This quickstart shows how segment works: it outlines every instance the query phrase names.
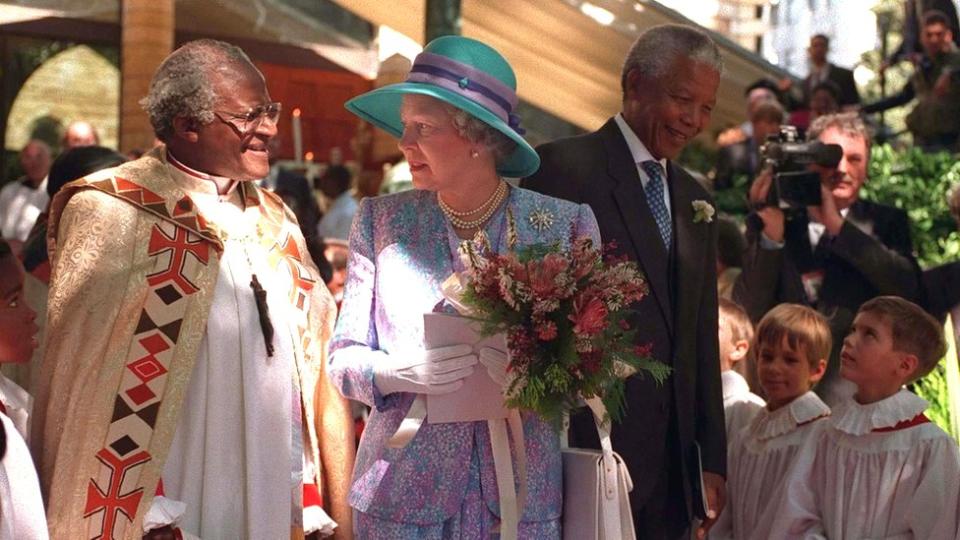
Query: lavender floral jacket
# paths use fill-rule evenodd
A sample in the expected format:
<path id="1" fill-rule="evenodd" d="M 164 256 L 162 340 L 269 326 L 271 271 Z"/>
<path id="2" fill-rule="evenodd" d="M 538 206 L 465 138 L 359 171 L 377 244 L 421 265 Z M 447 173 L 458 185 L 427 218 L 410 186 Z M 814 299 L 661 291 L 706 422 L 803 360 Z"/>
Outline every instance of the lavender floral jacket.
<path id="1" fill-rule="evenodd" d="M 459 241 L 440 210 L 434 193 L 417 190 L 363 200 L 353 225 L 349 240 L 350 254 L 345 294 L 329 357 L 328 375 L 345 397 L 368 404 L 373 408 L 360 444 L 348 503 L 354 508 L 382 519 L 423 525 L 440 523 L 458 512 L 466 492 L 474 447 L 479 457 L 482 492 L 489 509 L 499 516 L 499 504 L 487 423 L 423 424 L 414 439 L 404 448 L 392 449 L 385 444 L 397 429 L 416 396 L 407 392 L 382 396 L 374 385 L 372 365 L 387 360 L 385 355 L 423 348 L 423 314 L 431 312 L 442 298 L 440 285 L 454 270 L 463 271 L 456 249 Z M 485 229 L 495 250 L 506 251 L 506 207 L 513 213 L 520 246 L 559 241 L 564 250 L 569 247 L 572 232 L 579 236 L 588 235 L 599 244 L 597 222 L 590 208 L 513 187 L 503 208 L 497 211 Z M 523 413 L 528 469 L 528 494 L 522 521 L 556 520 L 562 511 L 562 475 L 558 435 L 536 415 Z"/>

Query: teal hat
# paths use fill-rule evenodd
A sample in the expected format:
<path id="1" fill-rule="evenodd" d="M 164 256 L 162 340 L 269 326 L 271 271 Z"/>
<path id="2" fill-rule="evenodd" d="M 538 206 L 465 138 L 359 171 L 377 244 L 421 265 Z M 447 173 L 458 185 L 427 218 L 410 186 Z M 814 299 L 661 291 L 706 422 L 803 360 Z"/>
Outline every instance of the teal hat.
<path id="1" fill-rule="evenodd" d="M 540 158 L 533 148 L 523 139 L 518 117 L 513 112 L 518 103 L 515 74 L 505 58 L 492 48 L 476 40 L 457 36 L 444 36 L 431 41 L 416 58 L 405 82 L 386 86 L 366 93 L 349 100 L 345 105 L 349 111 L 400 138 L 403 130 L 400 120 L 400 107 L 403 94 L 426 95 L 455 106 L 502 133 L 516 143 L 516 149 L 498 164 L 497 173 L 510 177 L 526 177 L 539 169 Z"/>

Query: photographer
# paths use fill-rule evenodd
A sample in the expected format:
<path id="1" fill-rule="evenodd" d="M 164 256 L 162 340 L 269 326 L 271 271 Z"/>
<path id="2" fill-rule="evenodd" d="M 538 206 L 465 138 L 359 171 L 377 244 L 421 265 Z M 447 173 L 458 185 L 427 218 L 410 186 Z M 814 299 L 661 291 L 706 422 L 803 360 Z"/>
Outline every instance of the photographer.
<path id="1" fill-rule="evenodd" d="M 809 128 L 808 140 L 842 147 L 842 157 L 835 168 L 815 168 L 820 176 L 820 205 L 783 209 L 779 201 L 770 202 L 768 196 L 774 181 L 774 171 L 767 170 L 760 174 L 751 187 L 750 202 L 756 210 L 748 219 L 748 243 L 743 270 L 735 285 L 734 299 L 746 308 L 755 323 L 771 308 L 782 302 L 800 303 L 813 307 L 829 318 L 834 344 L 826 375 L 817 390 L 828 404 L 842 397 L 844 391 L 838 387 L 839 350 L 860 305 L 877 295 L 896 295 L 915 300 L 918 293 L 918 266 L 913 256 L 907 215 L 899 209 L 859 199 L 859 191 L 866 180 L 871 140 L 864 125 L 853 113 L 822 116 Z"/>

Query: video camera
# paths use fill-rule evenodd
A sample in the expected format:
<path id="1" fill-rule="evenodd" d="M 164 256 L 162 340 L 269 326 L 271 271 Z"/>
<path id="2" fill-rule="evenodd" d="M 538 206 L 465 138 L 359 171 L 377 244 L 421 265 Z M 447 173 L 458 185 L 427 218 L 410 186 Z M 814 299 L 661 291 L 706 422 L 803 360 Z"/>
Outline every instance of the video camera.
<path id="1" fill-rule="evenodd" d="M 808 166 L 813 164 L 828 168 L 836 168 L 843 155 L 842 147 L 836 144 L 826 144 L 819 141 L 798 142 L 798 133 L 794 126 L 781 126 L 779 133 L 770 135 L 761 149 L 761 154 L 765 164 L 771 166 L 774 174 L 771 188 L 768 193 L 766 204 L 784 209 L 804 209 L 808 206 L 819 206 L 821 202 L 820 174 L 809 170 Z"/>

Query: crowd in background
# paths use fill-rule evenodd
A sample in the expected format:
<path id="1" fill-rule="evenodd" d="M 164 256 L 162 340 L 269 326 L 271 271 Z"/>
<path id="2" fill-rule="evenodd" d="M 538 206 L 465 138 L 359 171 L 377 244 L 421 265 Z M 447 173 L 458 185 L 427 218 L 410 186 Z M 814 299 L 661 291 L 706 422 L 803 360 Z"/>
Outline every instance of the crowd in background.
<path id="1" fill-rule="evenodd" d="M 944 297 L 960 299 L 960 291 L 947 290 L 944 284 L 960 282 L 951 269 L 920 269 L 905 211 L 861 198 L 874 142 L 869 125 L 872 114 L 912 103 L 906 123 L 916 146 L 930 152 L 960 150 L 960 63 L 956 12 L 933 10 L 912 18 L 914 43 L 905 43 L 884 64 L 907 60 L 915 66 L 910 82 L 894 96 L 870 104 L 863 104 L 851 71 L 829 63 L 829 37 L 815 34 L 809 44 L 811 72 L 800 82 L 760 80 L 745 89 L 746 121 L 718 135 L 719 151 L 708 184 L 719 206 L 716 272 L 720 303 L 718 333 L 729 454 L 727 483 L 730 495 L 729 509 L 711 533 L 712 538 L 742 538 L 742 531 L 782 531 L 822 521 L 821 530 L 866 530 L 882 516 L 859 516 L 859 526 L 841 508 L 810 499 L 811 494 L 835 493 L 837 477 L 849 482 L 876 479 L 887 486 L 877 491 L 881 498 L 909 489 L 913 496 L 892 506 L 932 537 L 957 531 L 957 525 L 927 514 L 950 504 L 960 509 L 960 493 L 925 476 L 899 483 L 868 463 L 867 451 L 896 453 L 904 445 L 927 445 L 925 464 L 949 479 L 960 475 L 955 443 L 928 425 L 919 439 L 903 436 L 902 429 L 926 424 L 923 407 L 901 389 L 928 374 L 945 353 L 938 318 L 943 316 Z M 21 177 L 7 183 L 0 192 L 0 234 L 27 271 L 22 293 L 35 312 L 42 342 L 50 271 L 47 249 L 47 214 L 54 195 L 71 181 L 139 157 L 140 151 L 126 156 L 100 146 L 95 127 L 76 121 L 65 130 L 58 157 L 44 141 L 30 140 L 20 152 Z M 295 167 L 282 167 L 272 144 L 269 174 L 258 183 L 277 194 L 296 217 L 310 255 L 339 307 L 347 277 L 348 237 L 362 197 L 356 187 L 357 171 L 341 163 L 330 163 L 316 179 L 309 179 Z M 839 146 L 838 166 L 821 174 L 818 204 L 800 207 L 770 201 L 779 180 L 762 148 L 791 125 L 798 139 Z M 872 426 L 877 409 L 850 407 L 851 396 L 872 393 L 891 402 L 899 415 L 894 426 Z M 28 363 L 4 370 L 31 392 L 36 374 Z M 793 511 L 773 516 L 763 510 L 770 502 L 756 496 L 771 493 Z M 882 374 L 867 366 L 866 357 L 890 363 Z M 354 414 L 362 431 L 366 409 L 354 403 Z M 832 410 L 839 424 L 820 423 Z M 948 490 L 938 505 L 923 506 Z M 892 433 L 882 441 L 876 433 Z"/>

